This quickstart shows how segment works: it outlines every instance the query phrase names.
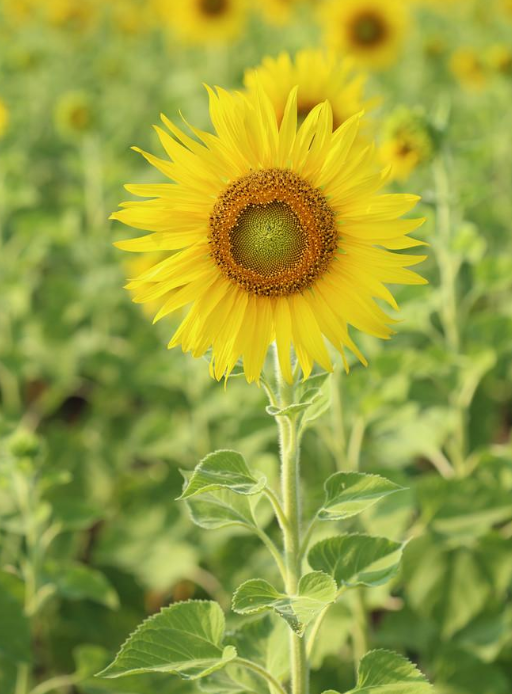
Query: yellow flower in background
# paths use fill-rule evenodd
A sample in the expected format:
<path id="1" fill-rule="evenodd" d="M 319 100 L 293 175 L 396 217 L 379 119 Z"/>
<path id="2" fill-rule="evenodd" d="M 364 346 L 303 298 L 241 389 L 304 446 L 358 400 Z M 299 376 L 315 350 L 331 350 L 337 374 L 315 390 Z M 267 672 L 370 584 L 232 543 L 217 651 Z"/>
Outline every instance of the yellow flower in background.
<path id="1" fill-rule="evenodd" d="M 228 376 L 240 358 L 248 381 L 258 381 L 269 345 L 275 341 L 284 378 L 292 380 L 290 352 L 292 344 L 306 378 L 316 362 L 329 371 L 332 366 L 324 337 L 344 356 L 345 347 L 366 362 L 349 334 L 349 326 L 384 339 L 391 337 L 393 320 L 374 302 L 377 297 L 398 308 L 386 283 L 419 284 L 425 281 L 407 267 L 420 262 L 424 257 L 393 252 L 422 244 L 408 235 L 422 223 L 423 219 L 400 219 L 420 199 L 413 195 L 379 195 L 387 177 L 376 168 L 374 147 L 355 149 L 360 117 L 354 116 L 333 132 L 331 105 L 327 102 L 316 106 L 297 129 L 297 89 L 290 92 L 280 127 L 270 97 L 261 89 L 245 94 L 210 90 L 210 112 L 215 134 L 190 127 L 192 138 L 162 115 L 167 130 L 156 128 L 168 160 L 136 149 L 172 183 L 127 185 L 127 191 L 150 200 L 124 203 L 111 218 L 152 233 L 115 244 L 121 249 L 136 252 L 166 251 L 167 258 L 135 279 L 146 286 L 141 290 L 131 282 L 127 288 L 137 290 L 135 302 L 163 301 L 155 321 L 187 305 L 188 313 L 168 345 L 201 357 L 211 348 L 211 375 L 218 379 Z"/>
<path id="2" fill-rule="evenodd" d="M 297 9 L 298 4 L 298 0 L 261 0 L 261 8 L 264 18 L 270 23 L 280 25 L 290 22 Z"/>
<path id="3" fill-rule="evenodd" d="M 92 27 L 98 19 L 99 7 L 97 0 L 46 0 L 43 6 L 47 18 L 50 23 L 62 29 L 71 29 L 77 31 L 83 31 Z"/>
<path id="4" fill-rule="evenodd" d="M 506 77 L 512 76 L 512 50 L 507 44 L 495 44 L 488 49 L 486 56 L 486 61 L 492 71 Z"/>
<path id="5" fill-rule="evenodd" d="M 3 138 L 7 130 L 9 122 L 9 112 L 4 102 L 0 98 L 0 139 Z"/>
<path id="6" fill-rule="evenodd" d="M 341 60 L 332 53 L 328 55 L 317 49 L 305 49 L 298 52 L 293 61 L 288 53 L 282 52 L 277 58 L 265 57 L 260 66 L 245 71 L 244 82 L 247 90 L 256 92 L 261 84 L 272 102 L 279 122 L 281 122 L 285 109 L 287 96 L 294 86 L 298 86 L 297 104 L 299 121 L 303 120 L 316 105 L 326 100 L 330 102 L 333 112 L 334 128 L 338 127 L 350 117 L 363 110 L 367 110 L 376 102 L 364 99 L 364 89 L 366 81 L 366 75 L 354 73 L 352 61 L 348 59 Z"/>
<path id="7" fill-rule="evenodd" d="M 38 0 L 3 0 L 1 4 L 1 8 L 6 19 L 9 21 L 16 23 L 24 23 L 34 18 L 34 15 L 37 14 L 38 8 Z"/>
<path id="8" fill-rule="evenodd" d="M 450 68 L 454 76 L 457 78 L 461 85 L 470 90 L 479 91 L 486 85 L 488 76 L 486 66 L 481 57 L 480 52 L 470 47 L 458 48 L 452 55 L 450 59 Z"/>
<path id="9" fill-rule="evenodd" d="M 236 39 L 244 29 L 248 14 L 248 3 L 244 0 L 178 0 L 156 0 L 159 13 L 162 18 L 184 42 L 203 44 L 224 42 Z"/>
<path id="10" fill-rule="evenodd" d="M 408 179 L 413 170 L 430 159 L 433 153 L 434 147 L 433 135 L 423 113 L 402 106 L 389 116 L 384 125 L 384 139 L 379 151 L 382 163 L 391 166 L 391 177 L 402 182 Z"/>
<path id="11" fill-rule="evenodd" d="M 95 126 L 95 115 L 91 99 L 88 94 L 82 91 L 68 92 L 61 96 L 55 107 L 55 121 L 56 127 L 61 135 L 74 137 L 90 131 Z"/>
<path id="12" fill-rule="evenodd" d="M 329 47 L 343 54 L 351 55 L 360 65 L 374 69 L 382 69 L 387 67 L 397 59 L 408 28 L 409 18 L 403 0 L 332 0 L 326 3 L 321 15 L 326 42 Z"/>
<path id="13" fill-rule="evenodd" d="M 154 8 L 148 0 L 104 0 L 104 8 L 106 13 L 114 28 L 124 34 L 136 36 L 144 33 L 152 29 L 157 23 L 157 16 Z"/>

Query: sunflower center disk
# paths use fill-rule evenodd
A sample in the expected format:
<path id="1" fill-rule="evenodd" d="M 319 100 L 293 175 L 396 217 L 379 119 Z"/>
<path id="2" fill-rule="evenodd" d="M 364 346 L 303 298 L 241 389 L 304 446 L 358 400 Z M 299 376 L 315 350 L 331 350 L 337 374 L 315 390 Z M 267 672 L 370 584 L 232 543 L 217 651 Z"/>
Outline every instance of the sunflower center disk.
<path id="1" fill-rule="evenodd" d="M 306 247 L 306 237 L 298 219 L 286 203 L 275 201 L 262 205 L 250 205 L 242 211 L 234 228 L 230 234 L 232 258 L 238 265 L 268 277 L 275 275 L 297 264 L 301 259 Z"/>
<path id="2" fill-rule="evenodd" d="M 371 46 L 380 43 L 385 36 L 386 30 L 384 25 L 379 17 L 369 13 L 360 15 L 354 23 L 354 35 L 356 42 L 364 45 Z"/>
<path id="3" fill-rule="evenodd" d="M 323 195 L 295 173 L 279 169 L 268 169 L 249 174 L 231 183 L 218 199 L 211 214 L 209 241 L 212 254 L 223 274 L 250 293 L 269 296 L 290 294 L 301 291 L 312 284 L 327 269 L 337 249 L 338 235 L 335 216 Z"/>

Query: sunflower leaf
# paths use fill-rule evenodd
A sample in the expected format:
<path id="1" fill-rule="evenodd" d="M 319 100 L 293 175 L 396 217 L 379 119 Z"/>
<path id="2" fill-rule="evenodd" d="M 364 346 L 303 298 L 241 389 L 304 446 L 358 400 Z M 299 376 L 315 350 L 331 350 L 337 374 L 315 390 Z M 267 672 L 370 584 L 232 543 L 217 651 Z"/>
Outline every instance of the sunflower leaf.
<path id="1" fill-rule="evenodd" d="M 432 687 L 426 678 L 415 665 L 401 655 L 385 650 L 375 650 L 368 653 L 360 660 L 356 687 L 345 694 L 430 694 Z M 324 692 L 324 694 L 337 694 L 334 692 Z"/>
<path id="2" fill-rule="evenodd" d="M 382 585 L 394 577 L 398 570 L 403 550 L 403 544 L 388 539 L 360 534 L 352 534 L 338 536 L 320 541 L 312 547 L 308 554 L 308 560 L 311 567 L 317 571 L 322 571 L 333 577 L 339 586 L 355 587 L 359 585 L 372 586 Z"/>
<path id="3" fill-rule="evenodd" d="M 311 388 L 305 392 L 297 403 L 293 403 L 284 407 L 267 406 L 266 410 L 269 415 L 277 417 L 286 416 L 295 416 L 309 409 L 322 395 L 320 388 Z"/>
<path id="4" fill-rule="evenodd" d="M 232 646 L 222 646 L 226 621 L 219 605 L 211 601 L 189 601 L 174 604 L 161 610 L 161 612 L 144 621 L 122 646 L 113 663 L 101 672 L 97 676 L 112 678 L 138 673 L 159 672 L 175 674 L 185 680 L 196 680 L 223 668 L 237 657 L 236 649 Z"/>
<path id="5" fill-rule="evenodd" d="M 219 489 L 219 490 L 206 493 L 185 500 L 192 520 L 195 524 L 204 529 L 216 529 L 231 526 L 241 526 L 252 530 L 257 527 L 253 513 L 251 499 L 255 497 L 237 494 L 229 489 Z"/>
<path id="6" fill-rule="evenodd" d="M 342 520 L 356 515 L 370 507 L 386 496 L 403 490 L 404 488 L 378 475 L 367 474 L 352 472 L 338 472 L 329 477 L 326 481 L 324 486 L 326 494 L 324 503 L 318 514 L 319 520 Z"/>
<path id="7" fill-rule="evenodd" d="M 285 620 L 291 629 L 300 636 L 304 634 L 306 627 L 321 611 L 325 606 L 335 601 L 337 592 L 337 588 L 333 579 L 322 571 L 316 571 L 303 576 L 299 582 L 297 595 L 290 596 L 279 592 L 270 583 L 263 579 L 251 579 L 242 584 L 235 593 L 233 599 L 233 610 L 240 614 L 253 614 L 268 610 L 272 610 Z"/>
<path id="8" fill-rule="evenodd" d="M 229 489 L 237 494 L 250 495 L 259 493 L 266 486 L 266 476 L 261 476 L 257 479 L 251 472 L 241 454 L 230 450 L 219 450 L 208 455 L 196 466 L 182 494 L 177 498 L 181 500 L 221 489 Z"/>

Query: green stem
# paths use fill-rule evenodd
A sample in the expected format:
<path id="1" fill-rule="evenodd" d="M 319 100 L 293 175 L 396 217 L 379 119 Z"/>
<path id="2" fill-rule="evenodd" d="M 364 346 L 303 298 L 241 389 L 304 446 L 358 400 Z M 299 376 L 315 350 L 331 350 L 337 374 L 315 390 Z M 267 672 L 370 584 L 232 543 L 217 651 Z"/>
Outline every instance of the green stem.
<path id="1" fill-rule="evenodd" d="M 301 537 L 300 524 L 301 518 L 298 433 L 296 416 L 278 417 L 281 463 L 281 479 L 283 508 L 287 523 L 283 531 L 286 573 L 286 590 L 289 595 L 293 595 L 297 593 L 299 579 L 301 574 Z M 291 666 L 291 694 L 309 694 L 309 676 L 305 640 L 292 632 L 290 636 Z M 279 386 L 279 398 L 281 407 L 285 407 L 294 401 L 295 385 L 289 385 L 282 379 L 276 357 L 276 369 Z"/>
<path id="2" fill-rule="evenodd" d="M 307 653 L 308 661 L 310 659 L 313 651 L 315 641 L 321 626 L 322 626 L 324 620 L 329 609 L 334 603 L 326 605 L 318 615 L 313 623 L 308 637 L 306 649 Z M 344 585 L 337 593 L 337 599 L 346 591 L 346 587 Z"/>
<path id="3" fill-rule="evenodd" d="M 460 345 L 458 326 L 456 285 L 457 271 L 454 260 L 450 251 L 452 222 L 450 204 L 450 185 L 446 162 L 446 157 L 445 153 L 439 153 L 434 162 L 434 174 L 437 208 L 436 221 L 438 238 L 435 248 L 440 274 L 440 281 L 443 298 L 441 314 L 441 319 L 447 343 L 454 353 L 458 353 Z"/>
<path id="4" fill-rule="evenodd" d="M 80 678 L 75 675 L 64 675 L 55 677 L 42 682 L 31 690 L 30 694 L 47 694 L 52 692 L 57 689 L 68 688 L 80 681 Z"/>
<path id="5" fill-rule="evenodd" d="M 363 589 L 359 587 L 354 596 L 354 602 L 353 609 L 354 621 L 352 633 L 352 640 L 356 670 L 359 662 L 366 653 L 368 649 L 367 622 L 366 611 L 364 601 Z"/>
<path id="6" fill-rule="evenodd" d="M 257 532 L 258 536 L 265 545 L 274 559 L 283 580 L 286 584 L 286 568 L 282 558 L 281 554 L 275 544 L 265 531 L 258 527 Z"/>
<path id="7" fill-rule="evenodd" d="M 459 355 L 461 346 L 460 341 L 457 288 L 457 278 L 460 267 L 459 263 L 453 256 L 451 249 L 453 223 L 450 202 L 450 182 L 449 178 L 446 153 L 441 151 L 434 161 L 434 176 L 437 206 L 436 215 L 437 237 L 435 249 L 440 275 L 440 282 L 443 299 L 440 316 L 447 345 L 454 355 Z M 458 402 L 453 405 L 456 416 L 456 427 L 450 449 L 451 458 L 457 475 L 462 477 L 466 474 L 465 463 L 467 452 L 467 409 Z"/>
<path id="8" fill-rule="evenodd" d="M 288 522 L 281 504 L 278 497 L 272 489 L 267 487 L 262 491 L 267 497 L 271 503 L 280 526 L 283 531 L 283 533 L 288 523 Z"/>
<path id="9" fill-rule="evenodd" d="M 284 688 L 267 670 L 255 663 L 249 660 L 242 658 L 238 657 L 235 662 L 239 664 L 247 669 L 251 670 L 256 673 L 261 677 L 271 684 L 274 689 L 280 694 L 288 694 Z"/>

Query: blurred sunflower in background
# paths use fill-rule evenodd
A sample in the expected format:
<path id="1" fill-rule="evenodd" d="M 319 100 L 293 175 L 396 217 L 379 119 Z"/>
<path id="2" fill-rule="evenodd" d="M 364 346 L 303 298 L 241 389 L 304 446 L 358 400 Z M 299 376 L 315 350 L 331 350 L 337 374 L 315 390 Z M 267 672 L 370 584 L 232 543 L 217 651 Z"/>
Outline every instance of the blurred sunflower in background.
<path id="1" fill-rule="evenodd" d="M 420 165 L 427 162 L 432 156 L 434 149 L 434 140 L 432 130 L 423 112 L 405 107 L 399 107 L 383 123 L 384 138 L 379 150 L 382 163 L 391 166 L 391 177 L 400 181 L 406 181 L 412 172 Z"/>
<path id="2" fill-rule="evenodd" d="M 486 64 L 479 51 L 471 47 L 461 47 L 452 54 L 449 64 L 451 72 L 457 79 L 462 86 L 469 90 L 478 91 L 482 89 L 486 86 L 488 79 L 488 73 Z"/>
<path id="3" fill-rule="evenodd" d="M 352 56 L 360 65 L 373 69 L 385 69 L 397 59 L 406 35 L 409 23 L 409 16 L 402 0 L 345 0 L 341 2 L 327 1 L 320 14 L 327 45 L 338 52 Z"/>
<path id="4" fill-rule="evenodd" d="M 92 99 L 86 92 L 77 90 L 63 94 L 56 103 L 54 115 L 56 129 L 62 137 L 74 138 L 78 135 L 82 135 L 92 130 L 95 124 L 95 114 Z"/>
<path id="5" fill-rule="evenodd" d="M 3 138 L 8 128 L 9 120 L 9 112 L 6 105 L 0 97 L 0 139 Z"/>
<path id="6" fill-rule="evenodd" d="M 46 0 L 43 6 L 48 21 L 55 26 L 66 30 L 85 31 L 93 27 L 96 23 L 102 6 L 95 0 Z"/>
<path id="7" fill-rule="evenodd" d="M 271 24 L 282 25 L 288 23 L 293 17 L 299 3 L 298 0 L 261 0 L 261 10 L 265 20 Z"/>
<path id="8" fill-rule="evenodd" d="M 425 280 L 407 268 L 425 257 L 391 252 L 422 244 L 407 235 L 422 224 L 423 219 L 398 219 L 414 207 L 419 198 L 412 195 L 376 195 L 386 182 L 386 176 L 376 168 L 374 147 L 353 148 L 358 135 L 360 116 L 354 116 L 333 132 L 333 113 L 328 101 L 314 108 L 297 130 L 297 89 L 289 94 L 280 127 L 270 98 L 261 88 L 245 94 L 209 90 L 211 116 L 216 135 L 193 128 L 194 140 L 163 116 L 169 132 L 156 128 L 169 160 L 139 150 L 146 159 L 174 183 L 129 185 L 127 191 L 150 200 L 125 203 L 111 218 L 153 233 L 115 244 L 121 249 L 138 252 L 166 251 L 168 257 L 135 279 L 143 284 L 136 289 L 136 302 L 151 302 L 170 294 L 154 319 L 158 320 L 187 305 L 191 307 L 169 344 L 201 357 L 211 348 L 211 375 L 218 379 L 227 377 L 241 358 L 248 382 L 259 380 L 269 345 L 275 340 L 283 376 L 291 382 L 291 345 L 307 378 L 315 362 L 327 370 L 333 369 L 324 337 L 342 354 L 347 369 L 344 348 L 350 349 L 364 364 L 363 356 L 349 335 L 349 325 L 384 340 L 392 335 L 392 321 L 373 299 L 381 299 L 398 308 L 385 283 L 418 284 Z"/>
<path id="9" fill-rule="evenodd" d="M 505 44 L 494 44 L 487 50 L 486 59 L 487 63 L 492 71 L 504 77 L 512 77 L 512 51 L 511 47 Z"/>
<path id="10" fill-rule="evenodd" d="M 336 128 L 352 116 L 375 105 L 376 100 L 365 99 L 364 90 L 367 79 L 366 75 L 354 72 L 352 60 L 346 59 L 342 60 L 333 53 L 329 54 L 317 49 L 305 49 L 298 52 L 293 60 L 288 53 L 282 52 L 277 58 L 265 57 L 260 65 L 255 68 L 246 70 L 244 77 L 244 84 L 249 91 L 256 91 L 261 84 L 273 103 L 279 123 L 281 122 L 286 104 L 286 97 L 294 86 L 298 86 L 297 103 L 299 122 L 302 122 L 314 107 L 327 99 L 332 106 L 334 127 Z"/>
<path id="11" fill-rule="evenodd" d="M 156 0 L 156 7 L 161 17 L 175 33 L 180 38 L 185 42 L 190 43 L 207 44 L 234 40 L 241 35 L 247 20 L 249 8 L 247 0 L 178 0 Z"/>
<path id="12" fill-rule="evenodd" d="M 156 13 L 154 8 L 149 0 L 104 0 L 104 10 L 109 20 L 117 30 L 124 34 L 135 36 L 142 34 L 150 30 L 157 24 L 156 19 Z"/>

